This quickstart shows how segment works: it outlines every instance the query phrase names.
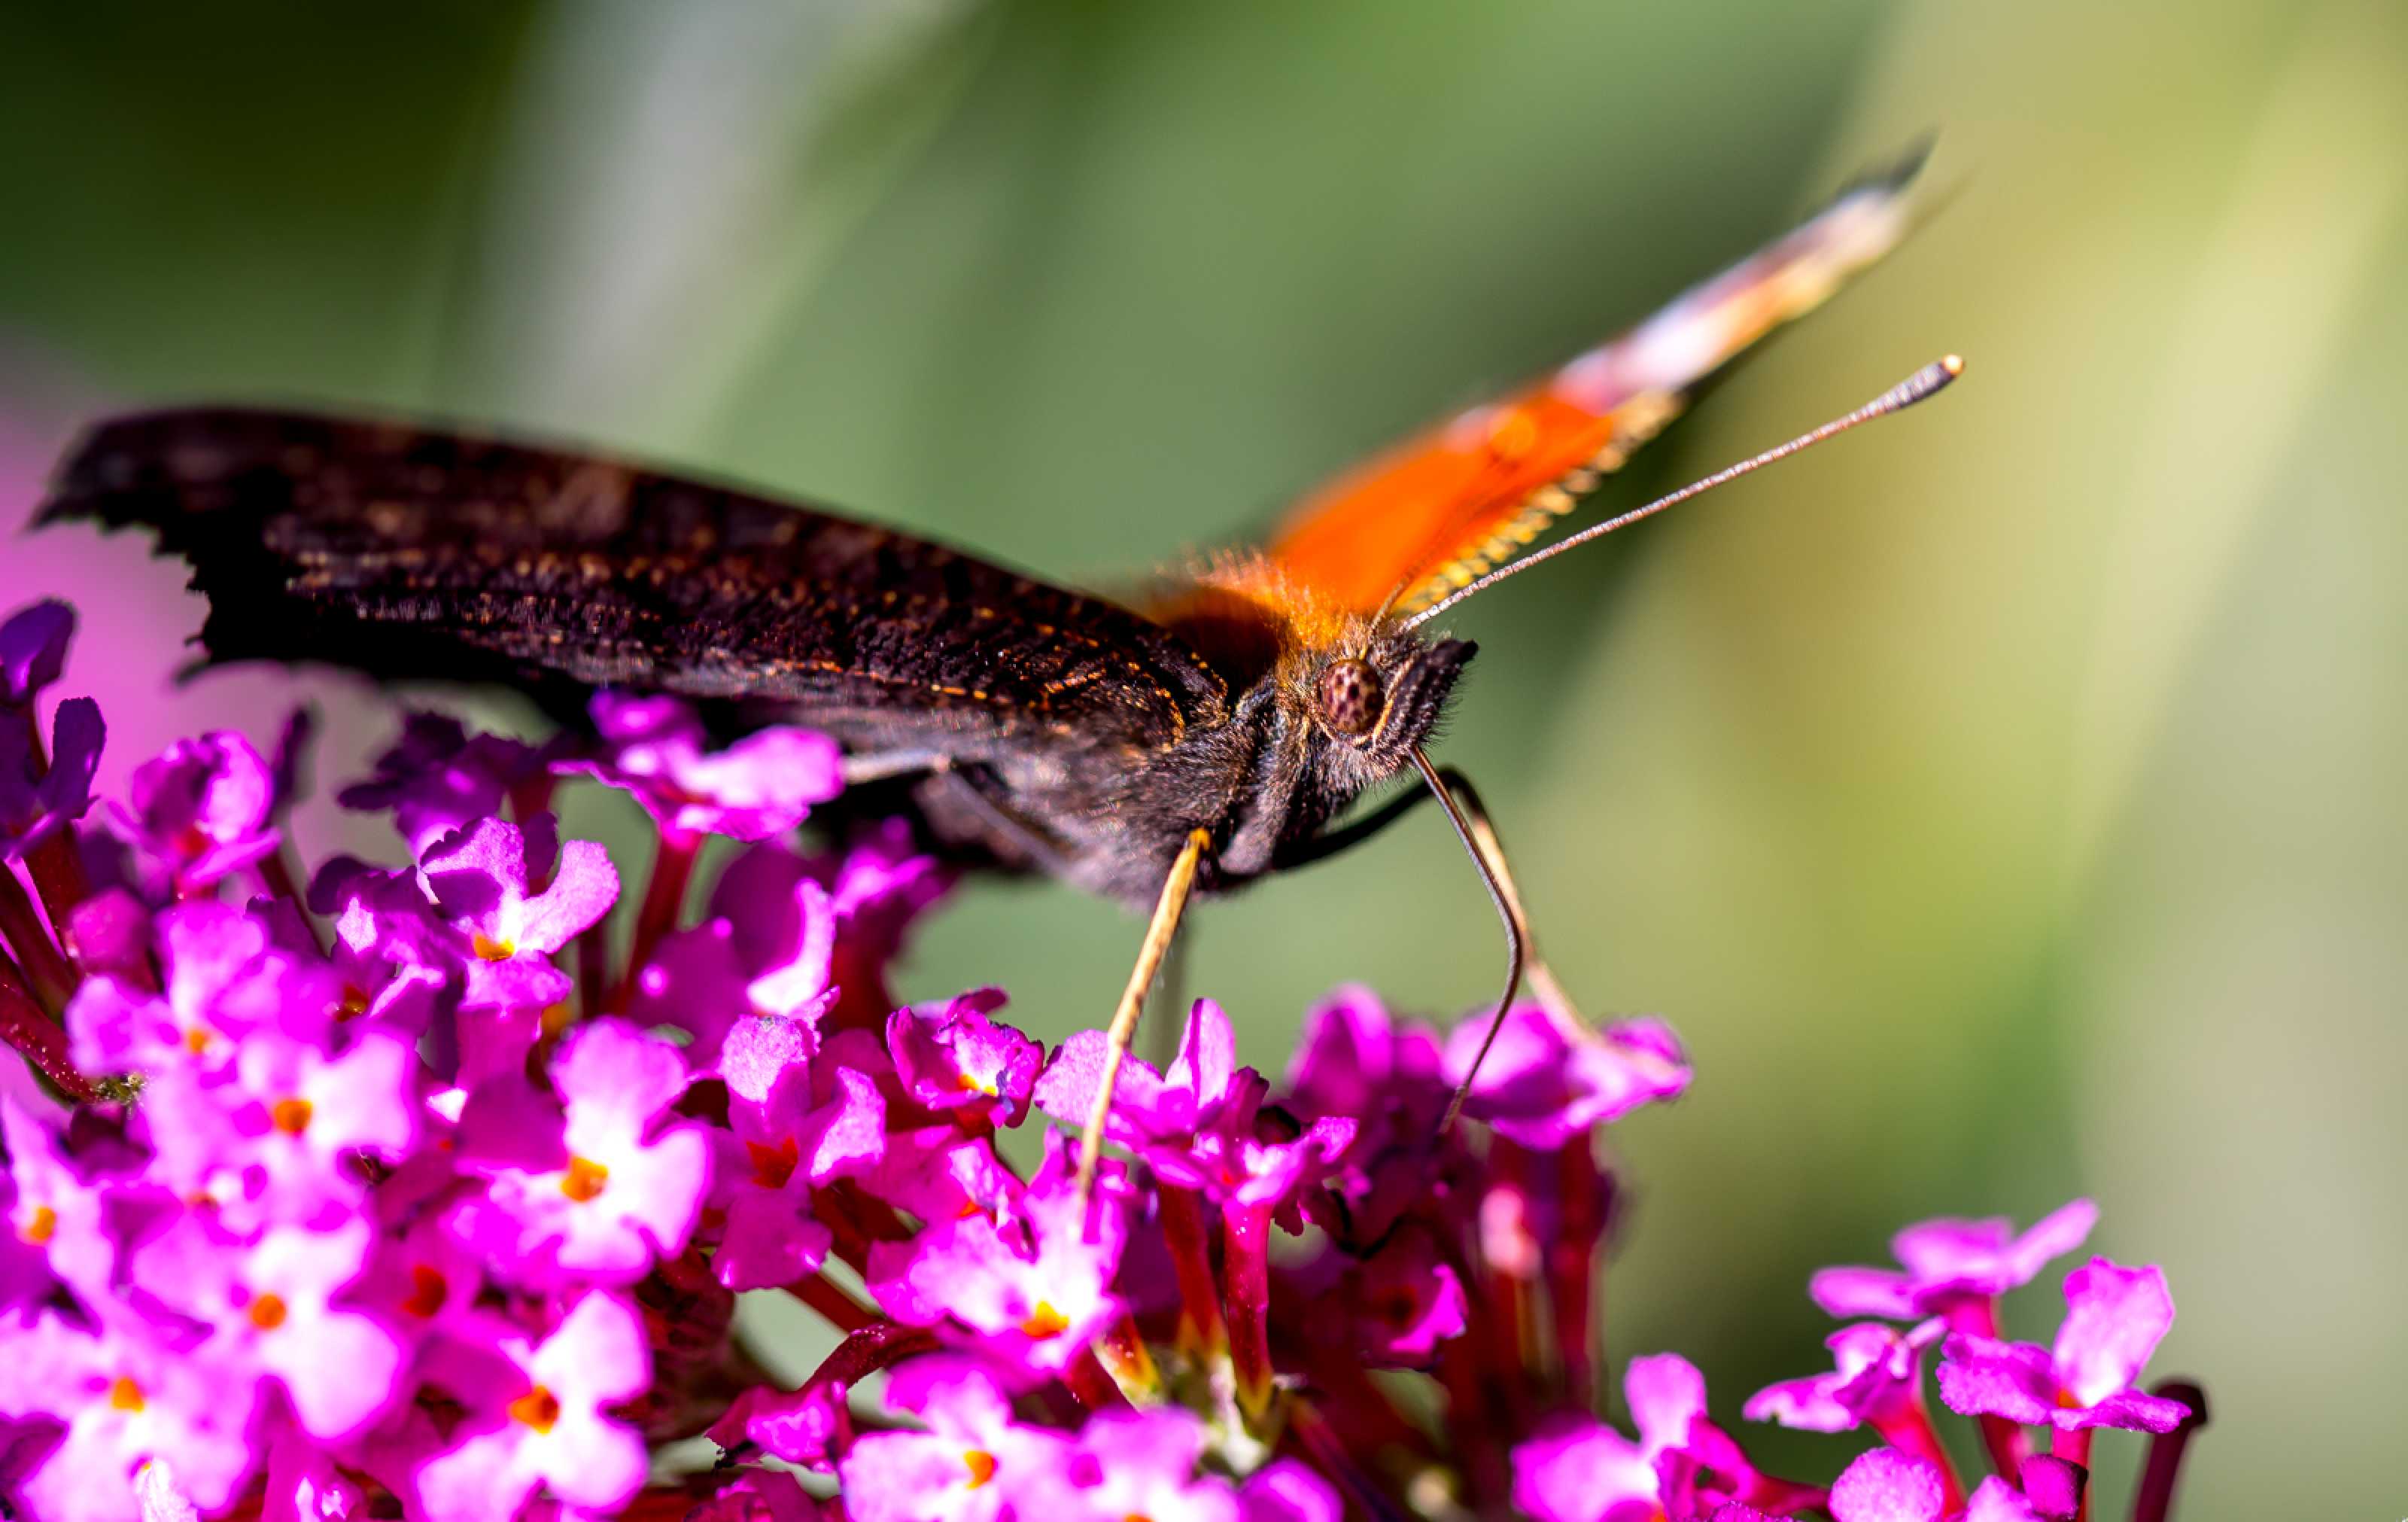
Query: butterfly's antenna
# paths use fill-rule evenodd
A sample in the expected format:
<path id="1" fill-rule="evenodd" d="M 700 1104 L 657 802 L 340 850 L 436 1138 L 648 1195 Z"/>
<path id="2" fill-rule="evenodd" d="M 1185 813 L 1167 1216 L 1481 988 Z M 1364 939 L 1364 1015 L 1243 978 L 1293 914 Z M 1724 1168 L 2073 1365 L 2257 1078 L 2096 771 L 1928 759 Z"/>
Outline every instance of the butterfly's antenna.
<path id="1" fill-rule="evenodd" d="M 1900 411 L 1938 393 L 1963 373 L 1963 360 L 1953 353 L 1930 364 L 1860 408 L 1772 449 L 1725 468 L 1669 495 L 1585 529 L 1480 577 L 1402 622 L 1401 628 L 1413 629 L 1487 588 L 1558 554 L 1672 507 L 1878 418 Z"/>
<path id="2" fill-rule="evenodd" d="M 1369 655 L 1369 642 L 1372 634 L 1384 625 L 1391 611 L 1413 583 L 1413 577 L 1410 574 L 1400 579 L 1382 601 L 1367 625 L 1366 648 L 1356 653 L 1358 659 Z"/>
<path id="3" fill-rule="evenodd" d="M 1471 1082 L 1498 1035 L 1520 985 L 1526 958 L 1526 931 L 1514 902 L 1487 858 L 1445 781 L 1419 745 L 1413 745 L 1407 754 L 1445 812 L 1461 843 L 1471 857 L 1506 932 L 1509 958 L 1504 988 L 1488 1029 L 1466 1076 L 1451 1098 L 1440 1128 L 1440 1137 L 1451 1133 L 1468 1097 Z"/>

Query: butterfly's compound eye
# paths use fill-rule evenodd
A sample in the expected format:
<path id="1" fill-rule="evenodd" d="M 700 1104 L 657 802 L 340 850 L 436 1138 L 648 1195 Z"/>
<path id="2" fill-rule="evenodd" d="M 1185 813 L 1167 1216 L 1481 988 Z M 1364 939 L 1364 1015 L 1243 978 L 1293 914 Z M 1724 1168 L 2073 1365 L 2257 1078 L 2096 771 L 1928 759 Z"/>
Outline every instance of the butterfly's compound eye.
<path id="1" fill-rule="evenodd" d="M 1343 658 L 1331 662 L 1322 672 L 1318 688 L 1318 699 L 1324 722 L 1336 733 L 1349 737 L 1360 737 L 1375 726 L 1383 703 L 1383 688 L 1377 672 L 1366 660 Z"/>

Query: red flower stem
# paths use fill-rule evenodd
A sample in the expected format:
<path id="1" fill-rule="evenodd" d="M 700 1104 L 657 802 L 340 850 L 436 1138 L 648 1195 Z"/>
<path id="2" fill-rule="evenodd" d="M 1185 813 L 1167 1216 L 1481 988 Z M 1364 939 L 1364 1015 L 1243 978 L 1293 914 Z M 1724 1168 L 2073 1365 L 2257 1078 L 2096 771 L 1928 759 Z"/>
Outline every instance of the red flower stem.
<path id="1" fill-rule="evenodd" d="M 2028 1439 L 2023 1429 L 2009 1418 L 1993 1414 L 1983 1414 L 1978 1419 L 1980 1433 L 1996 1472 L 2011 1484 L 2017 1484 L 2023 1458 L 2031 1452 Z"/>
<path id="2" fill-rule="evenodd" d="M 1233 1203 L 1223 1207 L 1225 1308 L 1229 1335 L 1238 1401 L 1250 1424 L 1258 1424 L 1269 1409 L 1273 1389 L 1273 1372 L 1268 1342 L 1269 1294 L 1268 1251 L 1271 1222 L 1269 1206 Z"/>
<path id="3" fill-rule="evenodd" d="M 1392 1448 L 1412 1454 L 1422 1463 L 1434 1467 L 1440 1461 L 1427 1433 L 1402 1414 L 1387 1391 L 1370 1378 L 1350 1349 L 1324 1348 L 1313 1350 L 1307 1386 L 1317 1398 L 1316 1418 L 1336 1434 L 1336 1441 L 1353 1451 L 1370 1454 Z M 1301 1409 L 1301 1401 L 1290 1401 L 1290 1429 L 1293 1432 L 1295 1413 Z"/>
<path id="4" fill-rule="evenodd" d="M 2192 1414 L 2170 1432 L 2154 1435 L 2136 1492 L 2132 1522 L 2169 1522 L 2180 1468 L 2193 1436 L 2209 1423 L 2209 1412 L 2204 1389 L 2193 1381 L 2171 1380 L 2159 1384 L 2152 1393 L 2160 1397 L 2179 1400 L 2189 1407 Z"/>
<path id="5" fill-rule="evenodd" d="M 1089 1412 L 1129 1408 L 1129 1402 L 1091 1347 L 1080 1351 L 1062 1373 L 1063 1382 L 1076 1400 Z"/>
<path id="6" fill-rule="evenodd" d="M 1143 1398 L 1149 1404 L 1159 1399 L 1162 1388 L 1161 1377 L 1133 1316 L 1124 1312 L 1096 1340 L 1096 1349 L 1104 1366 L 1125 1395 Z"/>
<path id="7" fill-rule="evenodd" d="M 549 809 L 557 780 L 546 771 L 523 781 L 509 790 L 508 801 L 513 819 L 523 826 L 536 815 Z"/>
<path id="8" fill-rule="evenodd" d="M 1358 1509 L 1346 1512 L 1350 1517 L 1359 1515 L 1382 1522 L 1403 1522 L 1406 1515 L 1388 1497 L 1383 1487 L 1366 1472 L 1333 1426 L 1311 1400 L 1299 1400 L 1291 1402 L 1286 1433 L 1324 1474 L 1335 1479 Z"/>
<path id="9" fill-rule="evenodd" d="M 1448 1395 L 1443 1429 L 1455 1450 L 1462 1457 L 1458 1464 L 1470 1510 L 1474 1515 L 1502 1515 L 1512 1479 L 1506 1456 L 1512 1441 L 1505 1403 L 1487 1380 L 1483 1359 L 1469 1345 L 1486 1334 L 1476 1324 L 1481 1313 L 1474 1310 L 1474 1326 L 1463 1336 L 1440 1343 L 1437 1373 Z"/>
<path id="10" fill-rule="evenodd" d="M 1195 1191 L 1166 1185 L 1160 1186 L 1160 1218 L 1172 1260 L 1182 1299 L 1176 1343 L 1182 1351 L 1199 1358 L 1216 1358 L 1226 1355 L 1228 1343 L 1215 1288 L 1201 1197 Z"/>
<path id="11" fill-rule="evenodd" d="M 22 970 L 4 955 L 0 955 L 0 1040 L 22 1055 L 40 1074 L 68 1097 L 79 1101 L 95 1099 L 98 1092 L 69 1062 L 65 1031 L 35 999 L 26 987 Z"/>
<path id="12" fill-rule="evenodd" d="M 806 1379 L 801 1389 L 838 1381 L 852 1386 L 871 1374 L 904 1359 L 938 1349 L 936 1337 L 927 1330 L 882 1321 L 850 1334 Z"/>
<path id="13" fill-rule="evenodd" d="M 1996 1473 L 2009 1484 L 2020 1486 L 2022 1460 L 2033 1451 L 2024 1428 L 2004 1416 L 1984 1414 L 1977 1418 L 1977 1427 Z M 1999 1333 L 1998 1299 L 1992 1296 L 1959 1301 L 1948 1309 L 1949 1330 L 1995 1339 Z"/>
<path id="14" fill-rule="evenodd" d="M 0 863 L 0 940 L 5 940 L 22 967 L 28 990 L 43 1009 L 55 1015 L 64 1006 L 77 981 L 76 974 L 52 939 L 32 899 L 14 871 L 5 863 Z"/>
<path id="15" fill-rule="evenodd" d="M 607 916 L 579 934 L 574 940 L 575 971 L 580 1012 L 587 1018 L 597 1018 L 605 1012 L 604 1002 L 609 991 L 609 922 Z"/>
<path id="16" fill-rule="evenodd" d="M 842 1199 L 852 1218 L 872 1239 L 896 1242 L 909 1242 L 916 1233 L 891 1204 L 863 1191 L 850 1181 L 838 1181 L 829 1187 Z"/>
<path id="17" fill-rule="evenodd" d="M 1596 1357 L 1603 1340 L 1602 1313 L 1598 1295 L 1596 1253 L 1606 1228 L 1605 1213 L 1598 1205 L 1601 1182 L 1591 1142 L 1584 1138 L 1563 1148 L 1558 1158 L 1560 1201 L 1564 1218 L 1562 1232 L 1548 1250 L 1546 1267 L 1554 1332 L 1562 1376 L 1565 1404 L 1574 1409 L 1590 1409 L 1594 1403 Z"/>
<path id="18" fill-rule="evenodd" d="M 90 897 L 90 886 L 72 826 L 53 830 L 30 848 L 24 858 L 27 871 L 41 899 L 50 923 L 64 938 L 75 908 Z"/>
<path id="19" fill-rule="evenodd" d="M 664 828 L 645 896 L 638 909 L 625 975 L 618 982 L 609 1005 L 612 1013 L 624 1013 L 630 1003 L 637 976 L 651 958 L 659 942 L 677 924 L 700 847 L 700 837 L 690 832 Z"/>
<path id="20" fill-rule="evenodd" d="M 832 1252 L 857 1273 L 866 1273 L 867 1236 L 846 1211 L 832 1188 L 822 1188 L 812 1192 L 811 1215 L 829 1227 L 834 1240 Z"/>
<path id="21" fill-rule="evenodd" d="M 784 1285 L 785 1292 L 822 1315 L 839 1330 L 848 1334 L 885 1322 L 887 1318 L 881 1313 L 863 1304 L 842 1288 L 820 1275 L 810 1275 Z"/>
<path id="22" fill-rule="evenodd" d="M 2088 1429 L 2058 1429 L 2051 1431 L 2051 1455 L 2081 1467 L 2086 1472 L 2088 1467 L 2092 1430 Z M 2085 1483 L 2073 1522 L 2088 1522 L 2090 1512 L 2090 1486 Z"/>
<path id="23" fill-rule="evenodd" d="M 1933 1422 L 1918 1389 L 1899 1412 L 1875 1417 L 1872 1424 L 1882 1439 L 1892 1446 L 1929 1461 L 1939 1470 L 1944 1485 L 1943 1510 L 1953 1515 L 1966 1505 L 1966 1494 L 1959 1472 Z"/>

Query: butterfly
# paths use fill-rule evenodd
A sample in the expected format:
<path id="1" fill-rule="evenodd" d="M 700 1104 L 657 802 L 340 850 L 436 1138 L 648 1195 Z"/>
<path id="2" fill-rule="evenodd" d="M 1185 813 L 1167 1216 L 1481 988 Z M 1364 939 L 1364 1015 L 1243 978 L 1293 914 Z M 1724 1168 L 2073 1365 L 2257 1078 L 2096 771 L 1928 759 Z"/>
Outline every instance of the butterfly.
<path id="1" fill-rule="evenodd" d="M 1613 338 L 1500 399 L 1456 414 L 1298 502 L 1262 544 L 1211 557 L 1135 607 L 1058 586 L 938 544 L 837 513 L 599 456 L 451 429 L 215 406 L 104 421 L 65 457 L 37 521 L 147 526 L 207 596 L 206 662 L 328 663 L 379 678 L 509 682 L 569 710 L 597 686 L 666 692 L 819 728 L 843 744 L 851 781 L 888 780 L 935 845 L 963 859 L 1046 874 L 1151 912 L 1142 949 L 1114 1013 L 1109 1060 L 1081 1159 L 1090 1181 L 1114 1075 L 1185 903 L 1351 847 L 1425 797 L 1439 802 L 1477 866 L 1507 932 L 1509 1003 L 1527 962 L 1527 922 L 1478 794 L 1424 751 L 1475 647 L 1425 629 L 1472 592 L 1664 504 L 1657 503 L 1532 553 L 1531 546 L 1674 416 L 1704 378 L 1887 252 L 1907 230 L 1912 165 L 1846 190 L 1816 216 Z M 1935 391 L 1956 372 L 1943 362 L 1856 413 L 1688 492 Z M 1338 823 L 1356 798 L 1410 770 L 1426 783 L 1365 818 Z M 1568 1003 L 1541 963 L 1528 964 L 1550 1008 Z"/>

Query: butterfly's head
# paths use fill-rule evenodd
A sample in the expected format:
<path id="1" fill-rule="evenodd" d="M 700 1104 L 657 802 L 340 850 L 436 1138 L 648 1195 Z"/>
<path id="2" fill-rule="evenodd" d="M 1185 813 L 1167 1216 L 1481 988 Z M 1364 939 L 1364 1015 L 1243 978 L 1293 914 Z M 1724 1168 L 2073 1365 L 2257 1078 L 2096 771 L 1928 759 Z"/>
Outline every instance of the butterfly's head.
<path id="1" fill-rule="evenodd" d="M 1463 668 L 1477 650 L 1471 642 L 1454 639 L 1427 642 L 1408 632 L 1389 628 L 1359 647 L 1345 647 L 1326 658 L 1309 677 L 1308 712 L 1312 726 L 1326 738 L 1326 765 L 1337 780 L 1360 786 L 1390 777 L 1406 766 L 1412 749 L 1430 739 Z"/>

